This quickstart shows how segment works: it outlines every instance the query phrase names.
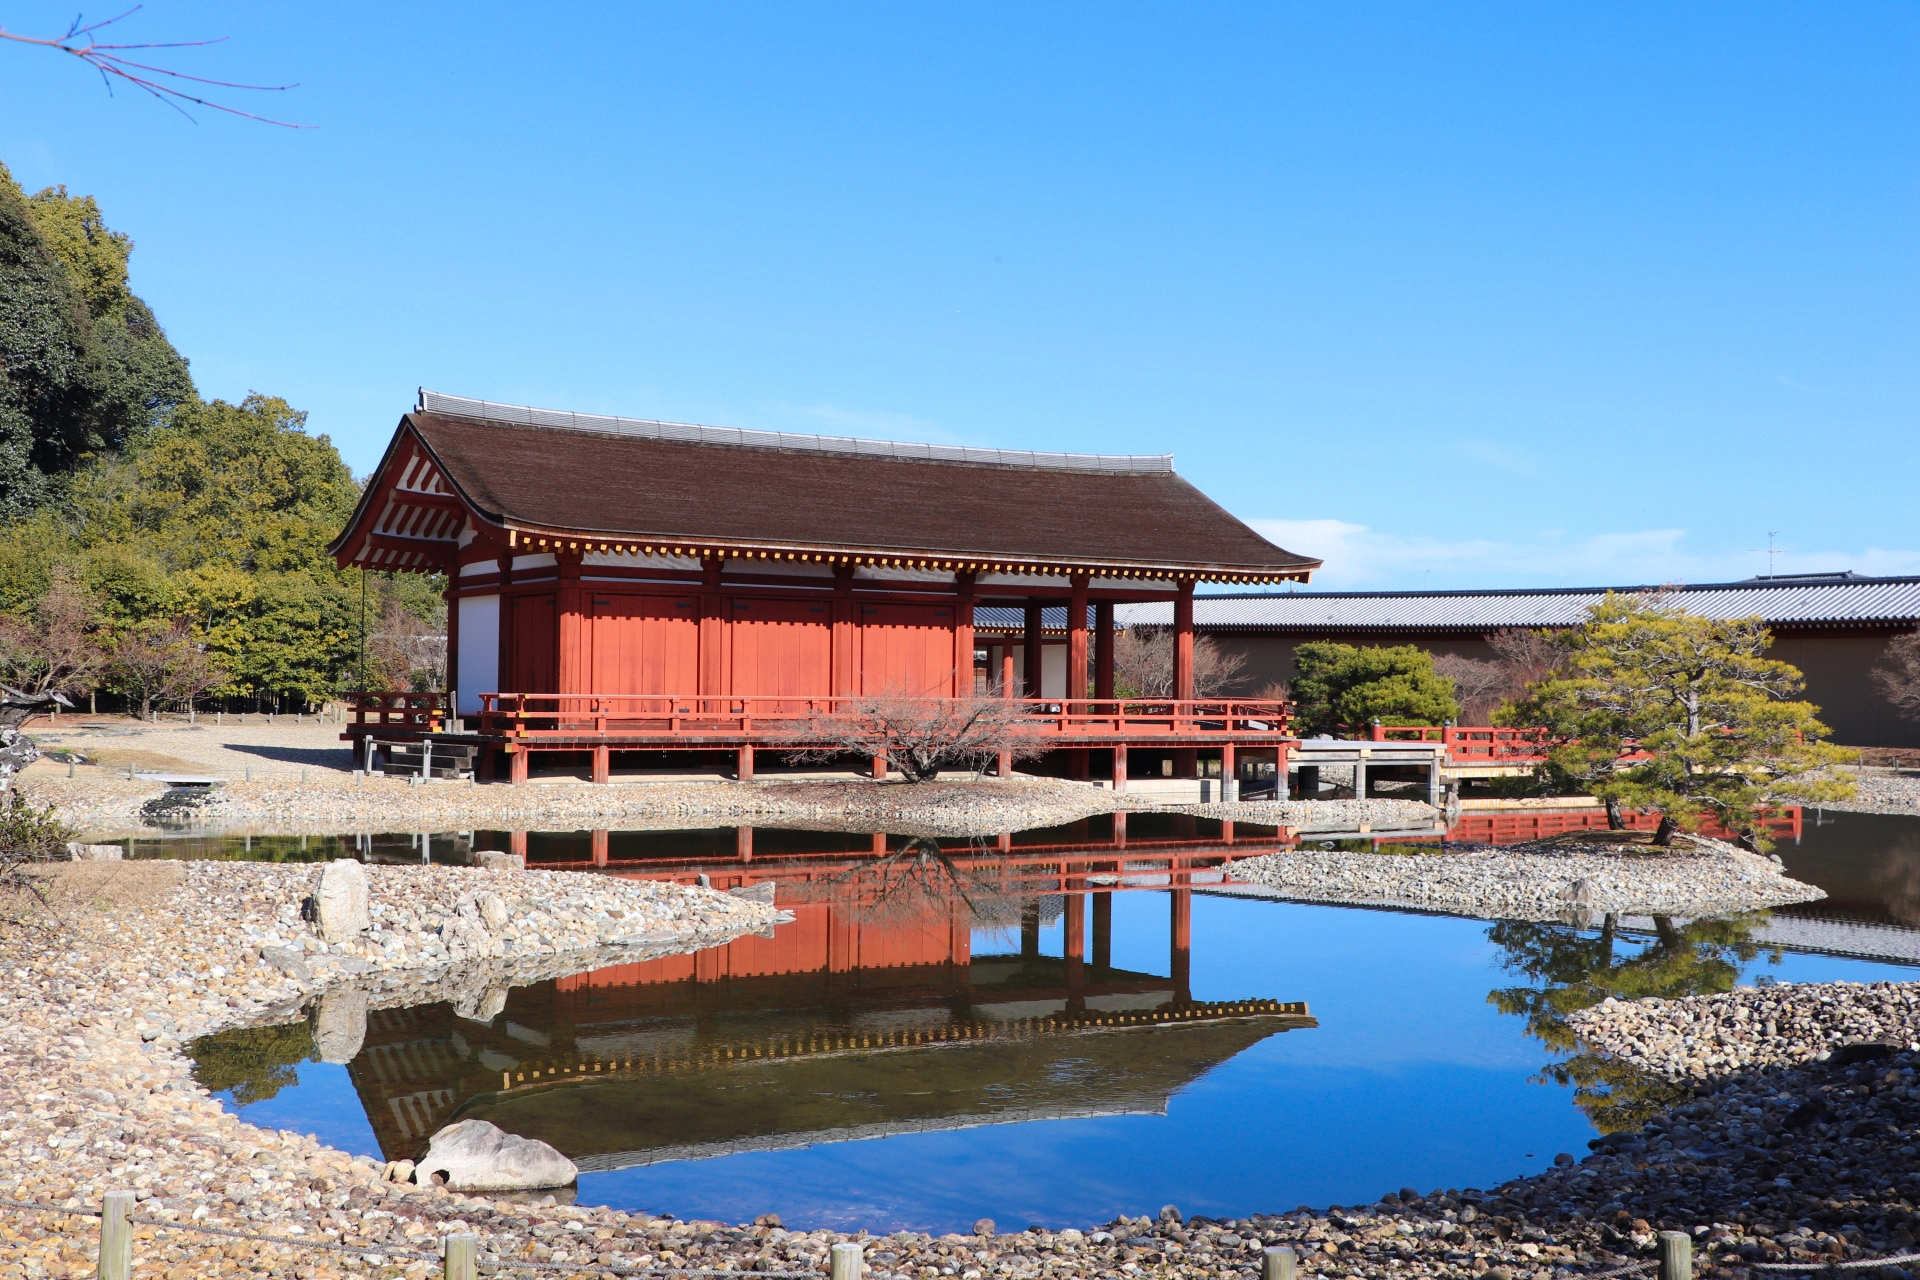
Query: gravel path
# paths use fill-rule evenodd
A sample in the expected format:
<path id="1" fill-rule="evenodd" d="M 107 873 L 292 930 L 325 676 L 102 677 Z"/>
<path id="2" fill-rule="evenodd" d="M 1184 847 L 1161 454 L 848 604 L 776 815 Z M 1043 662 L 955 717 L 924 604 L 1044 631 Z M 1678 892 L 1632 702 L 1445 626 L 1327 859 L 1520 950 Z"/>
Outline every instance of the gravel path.
<path id="1" fill-rule="evenodd" d="M 1309 849 L 1264 855 L 1234 864 L 1234 878 L 1270 886 L 1289 898 L 1447 912 L 1490 919 L 1561 920 L 1613 914 L 1700 916 L 1720 915 L 1824 898 L 1825 892 L 1787 877 L 1777 863 L 1720 841 L 1682 836 L 1671 850 L 1660 854 L 1645 846 L 1558 839 L 1511 846 L 1404 845 L 1369 854 Z"/>

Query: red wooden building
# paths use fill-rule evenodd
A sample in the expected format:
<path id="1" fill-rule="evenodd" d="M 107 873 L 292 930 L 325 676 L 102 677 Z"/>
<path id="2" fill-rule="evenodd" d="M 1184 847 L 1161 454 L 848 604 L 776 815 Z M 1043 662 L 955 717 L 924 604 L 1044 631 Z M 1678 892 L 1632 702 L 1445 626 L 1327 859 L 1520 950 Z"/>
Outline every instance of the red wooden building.
<path id="1" fill-rule="evenodd" d="M 1116 781 L 1124 785 L 1127 745 L 1138 740 L 1179 749 L 1271 745 L 1285 738 L 1284 707 L 1243 702 L 1191 700 L 1192 599 L 1196 584 L 1306 581 L 1319 562 L 1275 547 L 1176 475 L 1170 457 L 1063 455 L 763 433 L 505 406 L 422 391 L 418 407 L 404 417 L 333 552 L 341 566 L 448 574 L 450 719 L 380 713 L 351 727 L 351 735 L 438 732 L 506 751 L 519 781 L 531 751 L 588 752 L 596 779 L 608 777 L 616 753 L 725 748 L 750 775 L 753 748 L 793 743 L 797 724 L 842 700 L 883 692 L 930 698 L 972 696 L 981 686 L 1034 700 L 1034 726 L 1086 770 L 1090 751 L 1110 752 Z M 1111 658 L 1115 604 L 1172 601 L 1176 634 L 1176 699 L 1148 704 L 1114 700 Z M 1067 606 L 1063 688 L 1042 689 L 1042 644 L 1010 647 L 1001 671 L 986 671 L 974 634 L 975 609 L 986 604 L 1022 608 L 1036 638 L 1044 606 Z"/>

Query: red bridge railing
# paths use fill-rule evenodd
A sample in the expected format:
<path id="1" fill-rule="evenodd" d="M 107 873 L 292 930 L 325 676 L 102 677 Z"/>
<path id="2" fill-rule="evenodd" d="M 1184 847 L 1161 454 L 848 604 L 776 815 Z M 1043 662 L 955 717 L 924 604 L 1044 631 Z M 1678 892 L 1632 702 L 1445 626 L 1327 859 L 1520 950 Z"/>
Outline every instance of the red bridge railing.
<path id="1" fill-rule="evenodd" d="M 835 697 L 629 694 L 481 693 L 480 732 L 521 740 L 598 735 L 670 735 L 683 738 L 724 737 L 757 734 L 801 740 L 807 737 L 811 723 L 830 717 L 855 714 L 879 701 L 873 698 Z M 1265 735 L 1288 738 L 1291 704 L 1277 700 L 1215 699 L 1040 699 L 1006 699 L 1022 711 L 1021 729 L 1042 736 Z M 930 714 L 970 700 L 923 699 Z"/>

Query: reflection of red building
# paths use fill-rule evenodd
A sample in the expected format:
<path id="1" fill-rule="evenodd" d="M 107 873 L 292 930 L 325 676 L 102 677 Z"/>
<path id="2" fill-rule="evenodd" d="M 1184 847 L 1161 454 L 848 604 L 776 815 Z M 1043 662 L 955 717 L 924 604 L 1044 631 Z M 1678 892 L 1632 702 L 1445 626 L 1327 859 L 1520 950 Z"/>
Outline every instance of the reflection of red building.
<path id="1" fill-rule="evenodd" d="M 415 1156 L 436 1127 L 473 1115 L 552 1142 L 588 1169 L 988 1123 L 1164 1111 L 1168 1097 L 1209 1067 L 1279 1031 L 1314 1025 L 1305 1005 L 1259 997 L 1212 1003 L 1192 1001 L 1187 978 L 1192 937 L 1191 889 L 1172 889 L 1167 972 L 1126 971 L 1111 966 L 1111 894 L 1221 873 L 1196 866 L 1208 854 L 1190 847 L 1180 872 L 1151 857 L 1079 892 L 1024 891 L 993 896 L 993 885 L 1059 885 L 1063 866 L 1080 862 L 1056 850 L 1001 857 L 1001 877 L 944 882 L 971 897 L 938 896 L 939 882 L 914 881 L 918 899 L 850 892 L 848 902 L 791 902 L 794 922 L 707 951 L 611 967 L 509 992 L 498 1017 L 466 1020 L 446 1004 L 370 1013 L 367 1045 L 349 1069 L 382 1147 L 393 1158 Z M 975 929 L 1002 922 L 1020 935 L 1017 953 L 975 955 Z M 1065 956 L 1040 955 L 1041 925 L 1063 916 Z M 1095 847 L 1109 867 L 1132 862 Z M 1101 1088 L 1083 1087 L 1093 1063 Z"/>

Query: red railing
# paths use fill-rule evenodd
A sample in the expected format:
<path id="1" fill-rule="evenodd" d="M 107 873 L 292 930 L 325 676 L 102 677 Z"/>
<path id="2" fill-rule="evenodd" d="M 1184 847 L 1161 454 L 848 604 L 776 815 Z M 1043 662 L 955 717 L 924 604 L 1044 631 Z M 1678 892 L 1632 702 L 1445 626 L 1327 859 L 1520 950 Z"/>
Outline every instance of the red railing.
<path id="1" fill-rule="evenodd" d="M 450 724 L 450 710 L 446 692 L 429 692 L 360 691 L 342 695 L 354 713 L 353 725 L 416 729 L 439 733 Z"/>
<path id="2" fill-rule="evenodd" d="M 1400 741 L 1444 743 L 1452 763 L 1538 763 L 1548 758 L 1547 731 L 1540 728 L 1506 728 L 1486 726 L 1389 726 L 1375 723 L 1370 736 L 1376 742 Z M 1623 747 L 1619 759 L 1623 761 L 1638 761 L 1651 758 L 1630 740 Z"/>
<path id="3" fill-rule="evenodd" d="M 809 724 L 832 716 L 855 714 L 875 699 L 849 697 L 616 694 L 481 693 L 480 732 L 522 740 L 583 735 L 669 735 L 682 738 L 729 737 L 757 734 L 799 740 L 806 738 Z M 1024 712 L 1021 723 L 1028 732 L 1049 736 L 1264 735 L 1287 738 L 1291 704 L 1275 700 L 1207 699 L 1013 699 Z M 926 699 L 933 706 L 958 700 Z"/>
<path id="4" fill-rule="evenodd" d="M 1390 726 L 1376 723 L 1371 726 L 1371 740 L 1378 742 L 1399 741 L 1443 743 L 1455 763 L 1476 763 L 1537 762 L 1546 758 L 1545 730 L 1535 728 L 1511 728 L 1484 726 Z"/>

